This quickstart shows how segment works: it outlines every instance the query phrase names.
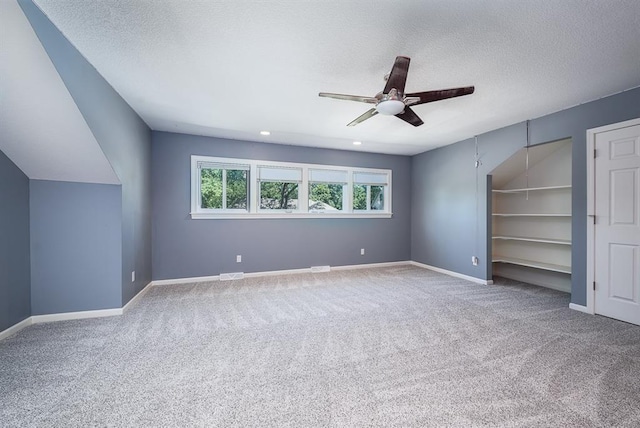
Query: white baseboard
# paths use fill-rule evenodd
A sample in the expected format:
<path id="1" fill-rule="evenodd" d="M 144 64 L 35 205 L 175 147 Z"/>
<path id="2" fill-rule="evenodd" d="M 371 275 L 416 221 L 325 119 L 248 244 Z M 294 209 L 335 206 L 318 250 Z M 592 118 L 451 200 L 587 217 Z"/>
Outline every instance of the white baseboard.
<path id="1" fill-rule="evenodd" d="M 401 261 L 397 262 L 385 262 L 353 265 L 333 266 L 325 266 L 325 269 L 313 272 L 312 268 L 305 268 L 284 270 L 256 272 L 250 273 L 245 273 L 245 278 L 250 277 L 256 277 L 271 276 L 295 274 L 299 274 L 320 272 L 321 273 L 333 271 L 363 269 L 382 267 L 386 267 L 402 265 L 408 265 L 410 261 Z"/>
<path id="2" fill-rule="evenodd" d="M 124 309 L 120 308 L 115 308 L 111 309 L 95 310 L 51 314 L 39 315 L 35 315 L 31 317 L 32 323 L 34 324 L 51 322 L 73 320 L 113 316 L 122 315 Z"/>
<path id="3" fill-rule="evenodd" d="M 21 330 L 31 325 L 32 325 L 32 321 L 31 317 L 29 317 L 10 327 L 0 332 L 0 341 L 19 332 Z"/>
<path id="4" fill-rule="evenodd" d="M 385 262 L 365 264 L 339 266 L 331 267 L 331 270 L 337 271 L 342 270 L 350 270 L 363 269 L 374 268 L 389 267 L 405 265 L 409 265 L 413 262 L 409 261 L 398 261 L 394 262 Z"/>
<path id="5" fill-rule="evenodd" d="M 322 266 L 321 270 L 314 270 L 314 267 L 306 268 L 257 272 L 243 273 L 243 278 L 249 278 L 284 275 L 334 271 L 341 270 L 365 269 L 369 268 L 386 267 L 411 264 L 413 262 L 407 261 L 399 261 L 397 262 L 389 262 L 362 264 L 355 265 L 333 266 Z M 152 286 L 172 285 L 190 283 L 220 281 L 223 275 L 228 275 L 223 273 L 222 275 L 199 277 L 193 277 L 158 280 L 151 281 Z"/>
<path id="6" fill-rule="evenodd" d="M 128 302 L 123 306 L 122 311 L 124 313 L 137 301 L 151 288 L 152 284 L 152 282 L 150 282 L 139 292 Z"/>
<path id="7" fill-rule="evenodd" d="M 219 276 L 219 280 L 222 281 L 226 281 L 243 279 L 244 277 L 244 272 L 231 272 L 229 273 L 221 273 Z"/>
<path id="8" fill-rule="evenodd" d="M 154 286 L 170 285 L 191 283 L 206 282 L 219 281 L 219 274 L 214 276 L 190 277 L 173 279 L 155 280 L 151 281 L 151 285 Z"/>
<path id="9" fill-rule="evenodd" d="M 580 305 L 574 303 L 570 303 L 569 306 L 570 309 L 585 313 L 589 314 L 593 314 L 593 312 L 589 311 L 589 310 L 586 306 Z"/>
<path id="10" fill-rule="evenodd" d="M 269 271 L 257 272 L 245 273 L 244 276 L 246 278 L 251 278 L 269 276 L 289 275 L 294 274 L 310 273 L 311 272 L 310 268 L 301 268 L 299 269 L 291 269 L 285 270 Z"/>
<path id="11" fill-rule="evenodd" d="M 424 264 L 419 262 L 411 261 L 410 263 L 411 265 L 427 269 L 444 274 L 458 278 L 464 279 L 472 282 L 484 285 L 492 285 L 494 280 L 486 280 L 466 275 L 440 268 Z"/>

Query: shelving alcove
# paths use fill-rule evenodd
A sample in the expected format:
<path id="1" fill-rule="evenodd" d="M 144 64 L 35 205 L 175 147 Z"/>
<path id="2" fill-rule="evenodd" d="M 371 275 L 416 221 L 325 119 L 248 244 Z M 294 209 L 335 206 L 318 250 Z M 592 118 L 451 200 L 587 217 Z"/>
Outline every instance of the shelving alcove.
<path id="1" fill-rule="evenodd" d="M 571 139 L 558 141 L 524 148 L 492 171 L 492 249 L 493 275 L 500 276 L 568 292 L 571 288 L 571 219 Z"/>

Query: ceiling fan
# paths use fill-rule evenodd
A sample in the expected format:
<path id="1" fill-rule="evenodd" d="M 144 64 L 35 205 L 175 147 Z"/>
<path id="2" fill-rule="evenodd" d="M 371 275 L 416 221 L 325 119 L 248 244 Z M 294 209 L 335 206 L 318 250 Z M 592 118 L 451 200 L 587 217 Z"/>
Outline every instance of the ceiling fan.
<path id="1" fill-rule="evenodd" d="M 410 58 L 402 56 L 398 56 L 389 75 L 385 76 L 386 84 L 383 91 L 372 97 L 359 96 L 320 92 L 318 96 L 373 104 L 375 106 L 351 122 L 346 126 L 354 126 L 378 114 L 393 115 L 415 126 L 419 126 L 424 123 L 410 107 L 417 105 L 470 94 L 475 91 L 473 86 L 413 93 L 404 93 Z"/>

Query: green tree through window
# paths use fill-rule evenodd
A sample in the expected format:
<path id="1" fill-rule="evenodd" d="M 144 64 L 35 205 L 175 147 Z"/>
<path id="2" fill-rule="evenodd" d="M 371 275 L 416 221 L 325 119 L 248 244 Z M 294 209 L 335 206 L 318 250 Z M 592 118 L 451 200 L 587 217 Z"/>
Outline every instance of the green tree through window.
<path id="1" fill-rule="evenodd" d="M 248 192 L 247 187 L 247 170 L 225 170 L 227 175 L 226 204 L 226 208 L 233 209 L 247 209 L 247 196 Z"/>
<path id="2" fill-rule="evenodd" d="M 273 182 L 265 181 L 260 183 L 260 209 L 283 209 L 292 210 L 297 209 L 298 191 L 298 183 L 292 182 Z"/>
<path id="3" fill-rule="evenodd" d="M 201 207 L 207 209 L 222 209 L 222 170 L 220 169 L 203 169 L 201 171 Z"/>
<path id="4" fill-rule="evenodd" d="M 353 210 L 367 210 L 367 185 L 358 185 L 354 184 L 353 188 L 354 192 L 353 201 Z"/>
<path id="5" fill-rule="evenodd" d="M 316 183 L 310 183 L 309 200 L 309 209 L 327 209 L 326 205 L 338 210 L 342 210 L 343 206 L 343 184 Z"/>
<path id="6" fill-rule="evenodd" d="M 201 168 L 201 182 L 200 186 L 201 194 L 201 208 L 208 209 L 247 209 L 247 196 L 248 192 L 247 187 L 247 170 L 241 170 L 210 168 Z M 226 189 L 224 189 L 224 185 L 223 174 L 226 175 Z M 224 196 L 226 192 L 226 201 Z"/>

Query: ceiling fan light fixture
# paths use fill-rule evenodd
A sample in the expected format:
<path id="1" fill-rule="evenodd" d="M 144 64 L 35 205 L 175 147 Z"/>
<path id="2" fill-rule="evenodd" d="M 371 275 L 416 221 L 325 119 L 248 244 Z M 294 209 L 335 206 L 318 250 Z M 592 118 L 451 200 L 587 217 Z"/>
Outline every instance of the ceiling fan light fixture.
<path id="1" fill-rule="evenodd" d="M 379 114 L 390 115 L 396 115 L 400 113 L 404 110 L 405 106 L 404 102 L 397 100 L 386 100 L 378 103 L 375 107 Z"/>

